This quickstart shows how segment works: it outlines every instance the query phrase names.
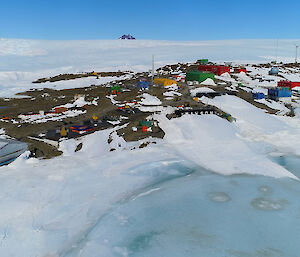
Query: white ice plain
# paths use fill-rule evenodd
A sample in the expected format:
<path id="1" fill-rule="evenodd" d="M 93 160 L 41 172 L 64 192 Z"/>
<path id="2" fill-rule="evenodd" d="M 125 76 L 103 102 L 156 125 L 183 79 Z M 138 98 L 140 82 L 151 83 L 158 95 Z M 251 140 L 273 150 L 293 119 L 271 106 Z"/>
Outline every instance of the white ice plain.
<path id="1" fill-rule="evenodd" d="M 14 39 L 0 39 L 0 97 L 12 96 L 16 93 L 33 88 L 38 88 L 42 86 L 38 84 L 32 84 L 31 82 L 40 78 L 52 76 L 62 73 L 71 73 L 93 71 L 116 71 L 120 70 L 147 71 L 151 68 L 151 63 L 152 55 L 155 55 L 155 65 L 158 67 L 168 64 L 182 62 L 193 62 L 199 58 L 208 58 L 213 61 L 234 61 L 238 63 L 247 63 L 268 62 L 274 59 L 278 52 L 277 61 L 293 61 L 293 54 L 291 51 L 294 47 L 295 40 L 280 40 L 277 47 L 277 40 L 235 40 L 213 41 L 162 41 L 140 40 L 133 41 L 107 40 L 65 41 L 32 40 Z M 92 84 L 99 84 L 108 82 L 117 78 L 99 78 L 99 80 L 92 78 L 85 78 L 74 81 L 67 81 L 52 83 L 46 83 L 44 87 L 51 87 L 59 89 L 75 87 L 83 87 Z"/>

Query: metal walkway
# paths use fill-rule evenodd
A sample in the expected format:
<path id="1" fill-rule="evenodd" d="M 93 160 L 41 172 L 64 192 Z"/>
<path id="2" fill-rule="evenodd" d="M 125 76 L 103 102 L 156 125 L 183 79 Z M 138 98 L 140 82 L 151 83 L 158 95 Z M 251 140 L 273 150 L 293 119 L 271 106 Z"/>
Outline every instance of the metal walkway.
<path id="1" fill-rule="evenodd" d="M 188 114 L 195 114 L 199 115 L 212 114 L 216 114 L 216 115 L 220 113 L 214 108 L 198 108 L 196 109 L 180 109 L 175 111 L 175 115 L 181 117 L 182 115 L 187 113 Z"/>

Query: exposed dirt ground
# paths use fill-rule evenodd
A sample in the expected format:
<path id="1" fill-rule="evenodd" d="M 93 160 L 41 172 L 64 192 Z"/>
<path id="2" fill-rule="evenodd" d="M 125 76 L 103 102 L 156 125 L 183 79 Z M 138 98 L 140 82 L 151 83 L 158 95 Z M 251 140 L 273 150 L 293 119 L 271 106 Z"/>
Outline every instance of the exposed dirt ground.
<path id="1" fill-rule="evenodd" d="M 96 78 L 103 77 L 120 77 L 131 73 L 133 73 L 129 71 L 125 72 L 97 72 L 93 71 L 91 72 L 84 73 L 70 74 L 60 74 L 52 77 L 46 78 L 41 78 L 37 80 L 32 82 L 33 83 L 37 83 L 54 82 L 66 80 L 73 80 L 78 78 L 91 77 L 98 77 Z"/>
<path id="2" fill-rule="evenodd" d="M 5 129 L 5 133 L 11 137 L 16 138 L 29 144 L 29 150 L 35 153 L 37 157 L 50 158 L 62 154 L 56 147 L 47 143 L 33 139 L 32 138 L 42 138 L 50 131 L 55 131 L 60 138 L 60 132 L 63 127 L 70 132 L 70 127 L 76 125 L 86 125 L 93 124 L 93 116 L 99 117 L 97 125 L 90 131 L 83 134 L 92 133 L 97 130 L 104 129 L 115 126 L 107 121 L 107 117 L 120 118 L 118 117 L 123 116 L 118 125 L 122 125 L 128 123 L 129 125 L 116 132 L 127 141 L 137 141 L 149 137 L 164 138 L 164 132 L 157 126 L 152 127 L 152 131 L 144 132 L 140 129 L 137 131 L 133 131 L 132 127 L 138 127 L 139 121 L 144 120 L 154 112 L 142 112 L 137 109 L 127 112 L 118 109 L 107 96 L 110 95 L 109 88 L 109 84 L 104 85 L 88 85 L 84 88 L 78 88 L 62 90 L 55 90 L 47 88 L 31 90 L 19 93 L 27 98 L 14 98 L 8 99 L 0 98 L 0 106 L 5 108 L 0 108 L 0 127 Z M 62 74 L 52 77 L 39 79 L 32 83 L 40 83 L 74 79 L 92 76 L 115 76 L 119 77 L 128 74 L 132 74 L 131 78 L 125 79 L 115 83 L 120 86 L 124 91 L 113 99 L 121 103 L 139 100 L 138 96 L 142 94 L 136 87 L 141 78 L 146 78 L 151 84 L 151 79 L 148 73 L 141 73 L 133 74 L 129 72 L 90 72 L 78 74 Z M 74 109 L 85 112 L 75 117 L 69 117 L 59 121 L 49 121 L 42 123 L 26 123 L 20 119 L 19 115 L 24 114 L 35 114 L 41 111 L 50 112 L 54 107 L 63 105 L 74 102 L 74 97 L 82 94 L 87 102 L 97 101 L 97 105 L 92 104 Z M 206 107 L 203 103 L 194 101 L 189 93 L 190 88 L 187 84 L 179 82 L 180 92 L 182 96 L 175 97 L 171 100 L 167 100 L 163 93 L 168 90 L 161 86 L 151 86 L 147 93 L 158 97 L 161 101 L 163 106 L 171 106 L 175 107 L 185 105 L 195 108 Z M 197 64 L 179 64 L 167 65 L 157 70 L 161 77 L 171 77 L 172 74 L 184 73 L 187 71 L 197 69 Z M 273 114 L 278 111 L 256 102 L 252 98 L 252 94 L 241 89 L 238 89 L 237 96 L 258 107 L 265 110 L 269 113 Z M 224 92 L 226 87 L 231 85 L 231 82 L 226 84 L 209 87 L 218 92 Z M 76 137 L 81 136 L 81 134 L 68 133 L 68 137 Z M 222 110 L 217 109 L 219 114 L 225 114 Z"/>

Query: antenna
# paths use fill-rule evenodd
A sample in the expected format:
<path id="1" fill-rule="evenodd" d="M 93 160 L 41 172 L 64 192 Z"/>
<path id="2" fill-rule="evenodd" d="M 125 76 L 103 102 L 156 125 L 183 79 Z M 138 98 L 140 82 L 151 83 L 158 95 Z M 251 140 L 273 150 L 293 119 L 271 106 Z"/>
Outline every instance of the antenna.
<path id="1" fill-rule="evenodd" d="M 154 78 L 154 55 L 152 55 L 152 84 L 153 86 Z"/>
<path id="2" fill-rule="evenodd" d="M 295 59 L 295 63 L 297 63 L 298 49 L 299 45 L 294 44 L 296 48 Z"/>

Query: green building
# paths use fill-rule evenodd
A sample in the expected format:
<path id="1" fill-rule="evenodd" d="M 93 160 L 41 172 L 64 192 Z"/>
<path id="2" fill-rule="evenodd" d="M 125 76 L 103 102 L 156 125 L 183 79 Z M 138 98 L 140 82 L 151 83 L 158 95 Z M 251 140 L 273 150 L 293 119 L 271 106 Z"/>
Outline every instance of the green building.
<path id="1" fill-rule="evenodd" d="M 196 61 L 198 62 L 196 63 L 203 64 L 207 64 L 208 63 L 208 59 L 200 59 Z"/>
<path id="2" fill-rule="evenodd" d="M 121 87 L 119 86 L 111 86 L 110 89 L 110 93 L 117 94 L 115 93 L 120 93 L 121 91 Z"/>
<path id="3" fill-rule="evenodd" d="M 198 81 L 200 83 L 204 81 L 208 78 L 211 78 L 213 80 L 215 79 L 215 75 L 211 73 L 202 72 L 196 71 L 191 71 L 186 73 L 186 81 Z"/>

